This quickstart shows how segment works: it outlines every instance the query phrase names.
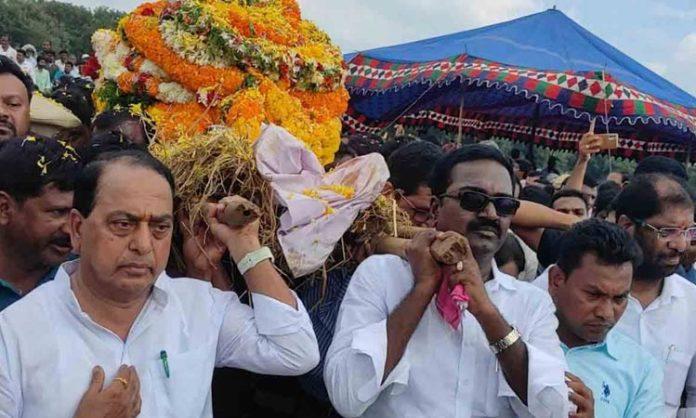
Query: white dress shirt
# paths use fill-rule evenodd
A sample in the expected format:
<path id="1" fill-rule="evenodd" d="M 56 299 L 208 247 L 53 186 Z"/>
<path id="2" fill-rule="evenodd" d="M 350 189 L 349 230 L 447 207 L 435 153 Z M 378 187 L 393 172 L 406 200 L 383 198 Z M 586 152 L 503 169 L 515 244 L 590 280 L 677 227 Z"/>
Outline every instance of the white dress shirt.
<path id="1" fill-rule="evenodd" d="M 59 270 L 54 281 L 44 284 L 0 314 L 0 417 L 55 418 L 71 418 L 89 384 L 93 367 L 98 364 L 105 369 L 107 385 L 111 382 L 121 364 L 135 365 L 141 382 L 142 409 L 139 417 L 150 418 L 179 417 L 183 418 L 212 417 L 211 382 L 214 367 L 237 367 L 260 373 L 280 375 L 297 375 L 309 372 L 319 361 L 317 343 L 310 320 L 301 302 L 297 299 L 298 310 L 264 295 L 253 294 L 254 309 L 240 302 L 234 293 L 213 289 L 209 283 L 191 279 L 171 279 L 163 273 L 156 282 L 151 296 L 135 321 L 125 342 L 112 332 L 94 322 L 81 309 L 71 289 L 69 276 L 77 267 L 79 260 L 64 264 Z M 170 373 L 167 378 L 160 356 L 161 351 L 166 351 Z"/>
<path id="2" fill-rule="evenodd" d="M 10 47 L 6 50 L 1 47 L 0 48 L 0 54 L 9 58 L 16 62 L 17 58 L 17 53 L 15 49 L 10 46 Z"/>
<path id="3" fill-rule="evenodd" d="M 696 286 L 680 276 L 675 274 L 665 278 L 663 289 L 657 299 L 644 309 L 639 301 L 630 295 L 625 312 L 617 324 L 616 329 L 633 339 L 654 356 L 664 368 L 664 378 L 663 383 L 666 406 L 665 417 L 672 418 L 678 416 L 696 417 L 696 328 L 692 321 L 696 316 Z M 533 283 L 548 290 L 548 269 Z M 686 408 L 679 409 L 683 392 L 686 392 Z"/>
<path id="4" fill-rule="evenodd" d="M 409 264 L 396 256 L 385 255 L 370 257 L 358 267 L 351 281 L 340 310 L 333 341 L 327 353 L 324 376 L 330 398 L 338 412 L 347 417 L 404 418 L 421 417 L 436 418 L 501 417 L 568 417 L 567 390 L 564 380 L 565 360 L 556 332 L 557 323 L 552 302 L 546 293 L 502 273 L 493 265 L 494 278 L 485 284 L 488 294 L 505 319 L 521 333 L 529 355 L 528 408 L 524 406 L 507 383 L 480 325 L 469 312 L 464 312 L 460 329 L 455 331 L 442 319 L 433 302 L 429 305 L 408 344 L 405 353 L 397 365 L 382 383 L 387 351 L 387 317 L 401 302 L 413 287 L 414 279 Z"/>

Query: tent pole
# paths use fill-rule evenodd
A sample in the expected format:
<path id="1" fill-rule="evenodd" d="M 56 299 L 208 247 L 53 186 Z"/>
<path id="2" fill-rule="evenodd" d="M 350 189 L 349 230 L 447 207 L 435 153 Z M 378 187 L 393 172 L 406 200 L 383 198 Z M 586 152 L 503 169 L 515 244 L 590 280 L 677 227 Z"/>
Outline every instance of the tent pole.
<path id="1" fill-rule="evenodd" d="M 463 125 L 463 114 L 464 96 L 462 95 L 460 102 L 459 113 L 458 126 L 458 130 L 457 143 L 460 144 L 462 143 Z"/>
<path id="2" fill-rule="evenodd" d="M 686 166 L 689 167 L 691 164 L 692 144 L 690 141 L 687 148 L 686 162 Z"/>
<path id="3" fill-rule="evenodd" d="M 527 157 L 534 167 L 534 138 L 535 140 L 537 126 L 540 118 L 540 104 L 536 103 L 534 110 L 533 117 L 531 123 L 531 135 L 530 140 L 527 144 Z"/>

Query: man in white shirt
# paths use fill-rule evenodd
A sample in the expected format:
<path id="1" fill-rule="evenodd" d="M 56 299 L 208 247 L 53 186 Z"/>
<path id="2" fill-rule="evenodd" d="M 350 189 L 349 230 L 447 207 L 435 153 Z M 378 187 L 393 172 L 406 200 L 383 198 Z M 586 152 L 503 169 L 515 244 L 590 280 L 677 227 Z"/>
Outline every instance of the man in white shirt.
<path id="1" fill-rule="evenodd" d="M 696 314 L 696 286 L 674 273 L 679 266 L 681 254 L 687 249 L 687 241 L 693 240 L 696 232 L 693 227 L 694 207 L 690 196 L 678 179 L 659 174 L 644 174 L 635 177 L 624 189 L 615 202 L 617 222 L 635 238 L 644 253 L 643 262 L 634 271 L 632 288 L 625 311 L 615 328 L 636 341 L 656 358 L 664 368 L 664 383 L 665 417 L 676 417 L 682 405 L 682 395 L 686 393 L 686 402 L 681 409 L 686 416 L 696 413 L 696 330 L 691 323 Z M 549 272 L 548 268 L 534 283 L 542 288 L 548 288 Z"/>
<path id="2" fill-rule="evenodd" d="M 679 266 L 681 257 L 689 245 L 696 237 L 694 225 L 694 204 L 688 192 L 677 179 L 658 174 L 637 175 L 617 198 L 616 207 L 617 223 L 632 234 L 643 250 L 644 262 L 635 270 L 633 287 L 626 312 L 617 326 L 620 331 L 637 341 L 664 365 L 664 392 L 667 418 L 676 416 L 682 400 L 682 394 L 686 394 L 685 412 L 690 415 L 696 413 L 696 329 L 693 325 L 693 319 L 696 315 L 696 287 L 685 279 L 675 273 Z"/>
<path id="3" fill-rule="evenodd" d="M 17 58 L 17 53 L 15 49 L 11 47 L 10 43 L 10 39 L 9 35 L 4 35 L 0 36 L 0 54 L 9 58 L 16 62 Z"/>
<path id="4" fill-rule="evenodd" d="M 454 269 L 445 268 L 434 261 L 429 246 L 442 235 L 432 231 L 418 234 L 408 247 L 408 262 L 394 256 L 373 256 L 360 265 L 353 276 L 341 307 L 333 341 L 327 354 L 324 377 L 330 398 L 338 412 L 347 417 L 513 417 L 568 417 L 567 388 L 564 381 L 565 362 L 555 330 L 557 325 L 552 302 L 547 294 L 498 271 L 492 259 L 500 247 L 519 204 L 513 197 L 512 166 L 497 149 L 482 145 L 471 145 L 450 153 L 435 166 L 430 186 L 437 199 L 435 204 L 438 231 L 456 231 L 467 238 L 470 249 L 466 260 Z M 452 281 L 463 284 L 469 297 L 468 308 L 455 317 L 462 323 L 444 321 L 432 297 L 441 289 L 446 299 Z M 443 277 L 451 274 L 451 280 L 441 287 Z"/>
<path id="5" fill-rule="evenodd" d="M 33 79 L 34 77 L 34 66 L 30 61 L 26 59 L 25 50 L 18 50 L 16 53 L 16 61 L 17 63 L 25 74 Z"/>
<path id="6" fill-rule="evenodd" d="M 316 339 L 306 311 L 275 269 L 258 239 L 258 222 L 234 230 L 216 221 L 226 206 L 212 205 L 209 219 L 213 235 L 227 247 L 244 277 L 254 302 L 254 309 L 241 303 L 234 293 L 213 289 L 209 283 L 188 279 L 171 279 L 163 272 L 169 256 L 172 232 L 174 183 L 169 169 L 142 151 L 126 151 L 101 155 L 101 159 L 87 166 L 78 179 L 70 221 L 73 249 L 82 258 L 62 265 L 54 281 L 42 286 L 0 314 L 0 417 L 102 418 L 107 417 L 212 417 L 210 384 L 214 367 L 238 367 L 269 374 L 294 375 L 305 373 L 316 365 L 319 357 Z"/>

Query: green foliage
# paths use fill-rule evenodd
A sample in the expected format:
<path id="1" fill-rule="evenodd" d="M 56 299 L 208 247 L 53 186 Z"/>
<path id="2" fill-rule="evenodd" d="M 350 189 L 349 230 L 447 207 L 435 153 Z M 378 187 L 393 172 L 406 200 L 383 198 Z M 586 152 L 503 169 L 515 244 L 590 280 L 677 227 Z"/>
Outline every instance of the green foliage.
<path id="1" fill-rule="evenodd" d="M 588 173 L 599 180 L 604 179 L 610 172 L 615 171 L 627 173 L 633 173 L 637 165 L 637 161 L 606 155 L 597 155 L 591 159 L 588 168 Z M 554 150 L 544 147 L 534 145 L 532 149 L 533 165 L 539 169 L 545 168 L 549 157 L 553 155 L 557 160 L 557 167 L 561 173 L 567 173 L 573 170 L 577 156 L 576 151 Z M 431 126 L 427 127 L 405 127 L 405 135 L 423 138 L 431 137 L 437 139 L 439 143 L 443 143 L 456 141 L 457 136 L 456 132 L 440 130 L 436 127 Z M 510 155 L 513 149 L 518 149 L 524 158 L 530 159 L 528 143 L 514 142 L 508 139 L 500 137 L 492 138 L 506 155 Z M 462 143 L 470 143 L 487 137 L 483 134 L 478 136 L 464 133 Z M 696 167 L 689 167 L 690 180 L 696 191 Z M 387 140 L 392 138 L 394 130 L 390 129 L 385 135 Z"/>
<path id="2" fill-rule="evenodd" d="M 122 13 L 105 7 L 98 7 L 91 9 L 62 2 L 41 0 L 0 0 L 0 33 L 9 34 L 13 45 L 24 45 L 28 43 L 34 45 L 40 52 L 43 41 L 50 40 L 53 44 L 53 49 L 57 52 L 64 48 L 77 56 L 91 51 L 90 37 L 97 29 L 106 28 L 114 28 Z"/>

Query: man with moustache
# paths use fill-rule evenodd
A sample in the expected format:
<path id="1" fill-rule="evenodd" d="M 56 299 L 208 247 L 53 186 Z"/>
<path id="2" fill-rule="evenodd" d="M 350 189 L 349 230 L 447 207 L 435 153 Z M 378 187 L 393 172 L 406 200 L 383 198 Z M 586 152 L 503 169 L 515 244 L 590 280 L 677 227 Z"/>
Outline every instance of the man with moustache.
<path id="1" fill-rule="evenodd" d="M 436 197 L 433 208 L 437 221 L 437 231 L 422 232 L 413 239 L 407 251 L 408 261 L 391 255 L 372 256 L 360 265 L 352 278 L 341 306 L 333 342 L 327 354 L 324 376 L 330 399 L 339 413 L 347 417 L 479 417 L 506 416 L 567 418 L 568 414 L 567 388 L 564 381 L 565 362 L 556 332 L 557 323 L 552 302 L 546 293 L 500 272 L 492 260 L 506 236 L 512 217 L 520 206 L 513 196 L 513 170 L 509 161 L 495 148 L 483 145 L 468 145 L 447 155 L 436 164 L 429 186 Z M 466 236 L 468 249 L 466 260 L 455 267 L 440 266 L 431 256 L 430 247 L 435 240 L 442 239 L 449 230 Z M 451 307 L 450 285 L 463 284 L 469 297 L 468 307 L 451 316 L 438 309 L 444 303 Z"/>
<path id="2" fill-rule="evenodd" d="M 684 253 L 696 236 L 696 228 L 694 224 L 694 202 L 679 178 L 661 174 L 643 174 L 635 177 L 618 196 L 615 204 L 617 223 L 628 231 L 638 242 L 644 254 L 644 259 L 633 274 L 633 284 L 626 311 L 617 325 L 617 329 L 637 341 L 664 365 L 664 379 L 665 417 L 676 417 L 681 405 L 686 407 L 684 412 L 689 416 L 696 412 L 696 329 L 693 325 L 693 319 L 696 315 L 696 287 L 676 273 Z M 685 405 L 681 404 L 685 393 Z"/>
<path id="3" fill-rule="evenodd" d="M 160 417 L 212 418 L 211 381 L 214 367 L 236 367 L 267 374 L 296 375 L 310 371 L 319 361 L 317 344 L 307 312 L 273 266 L 270 250 L 259 243 L 259 221 L 234 229 L 218 221 L 225 209 L 224 203 L 209 206 L 208 219 L 216 244 L 225 246 L 245 280 L 254 307 L 242 304 L 233 292 L 221 292 L 202 280 L 169 278 L 164 271 L 170 253 L 175 189 L 173 176 L 164 165 L 143 151 L 123 151 L 101 155 L 81 171 L 75 182 L 74 206 L 69 217 L 72 247 L 81 258 L 62 264 L 55 278 L 0 314 L 0 417 L 105 418 Z"/>
<path id="4" fill-rule="evenodd" d="M 18 65 L 9 58 L 4 56 L 0 56 L 0 141 L 2 141 L 17 137 L 22 139 L 28 134 L 30 123 L 30 104 L 33 88 L 33 83 L 29 76 L 24 73 Z"/>
<path id="5" fill-rule="evenodd" d="M 74 182 L 80 168 L 73 150 L 54 140 L 28 137 L 0 142 L 0 310 L 4 309 L 40 285 L 52 279 L 59 265 L 68 258 L 71 248 L 68 225 L 68 216 L 72 206 Z"/>
<path id="6" fill-rule="evenodd" d="M 604 418 L 641 417 L 663 417 L 664 403 L 662 389 L 662 367 L 644 348 L 614 328 L 626 309 L 632 282 L 634 266 L 641 262 L 641 251 L 636 243 L 626 232 L 616 225 L 595 218 L 577 224 L 561 238 L 558 262 L 550 268 L 548 275 L 548 290 L 556 306 L 559 325 L 557 330 L 569 367 L 572 392 L 569 399 L 578 406 L 578 412 L 586 412 L 592 408 L 595 417 Z M 582 381 L 592 392 L 589 396 L 582 387 L 574 386 Z"/>
<path id="7" fill-rule="evenodd" d="M 663 387 L 665 404 L 664 417 L 674 418 L 683 405 L 687 415 L 696 411 L 696 328 L 691 326 L 691 320 L 696 314 L 696 287 L 676 273 L 684 253 L 696 234 L 694 223 L 694 204 L 681 179 L 670 175 L 652 173 L 635 176 L 614 201 L 617 224 L 626 230 L 638 243 L 643 253 L 643 262 L 634 269 L 632 286 L 625 311 L 615 328 L 637 342 L 657 359 L 664 367 L 664 380 Z M 534 283 L 542 288 L 549 288 L 548 269 Z M 683 393 L 686 401 L 684 406 L 681 401 Z"/>

